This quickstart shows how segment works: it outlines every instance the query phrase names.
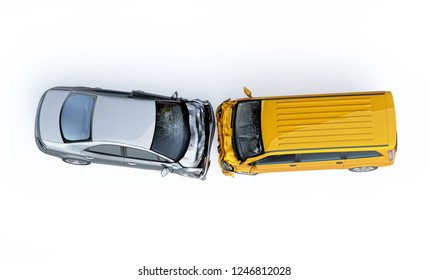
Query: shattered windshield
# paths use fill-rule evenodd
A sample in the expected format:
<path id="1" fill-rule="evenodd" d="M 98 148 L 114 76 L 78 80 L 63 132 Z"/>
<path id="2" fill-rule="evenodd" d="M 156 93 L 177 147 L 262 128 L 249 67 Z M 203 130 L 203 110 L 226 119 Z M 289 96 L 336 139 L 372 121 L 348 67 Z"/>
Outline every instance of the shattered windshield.
<path id="1" fill-rule="evenodd" d="M 190 135 L 187 109 L 185 105 L 177 102 L 170 102 L 158 101 L 156 104 L 156 120 L 154 136 L 151 147 L 152 150 L 165 156 L 175 161 L 177 161 L 181 159 L 185 153 L 188 147 Z"/>
<path id="2" fill-rule="evenodd" d="M 236 155 L 241 161 L 245 161 L 247 158 L 259 155 L 264 152 L 263 151 L 261 132 L 261 101 L 258 100 L 254 101 L 246 101 L 237 103 L 234 114 L 234 140 Z"/>

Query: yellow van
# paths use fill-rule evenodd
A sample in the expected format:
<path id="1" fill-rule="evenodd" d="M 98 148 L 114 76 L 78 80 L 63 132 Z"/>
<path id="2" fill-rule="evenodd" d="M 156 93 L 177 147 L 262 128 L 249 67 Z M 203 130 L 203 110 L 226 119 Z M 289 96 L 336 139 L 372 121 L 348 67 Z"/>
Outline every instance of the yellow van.
<path id="1" fill-rule="evenodd" d="M 340 169 L 344 168 L 357 172 L 373 171 L 379 167 L 392 165 L 396 154 L 397 146 L 396 119 L 392 93 L 387 91 L 325 94 L 252 98 L 250 90 L 243 88 L 248 98 L 233 100 L 228 99 L 219 106 L 216 114 L 219 139 L 219 163 L 225 176 L 236 173 L 253 175 L 268 172 L 326 169 Z"/>

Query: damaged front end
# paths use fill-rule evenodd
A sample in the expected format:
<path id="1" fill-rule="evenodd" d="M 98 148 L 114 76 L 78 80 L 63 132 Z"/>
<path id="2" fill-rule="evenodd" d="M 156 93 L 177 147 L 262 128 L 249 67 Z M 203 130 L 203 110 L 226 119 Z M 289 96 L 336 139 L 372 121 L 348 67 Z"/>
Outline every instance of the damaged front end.
<path id="1" fill-rule="evenodd" d="M 240 162 L 235 155 L 233 147 L 234 143 L 233 142 L 233 109 L 237 102 L 238 101 L 231 101 L 228 99 L 219 106 L 216 111 L 216 117 L 218 129 L 218 137 L 219 145 L 218 147 L 219 157 L 218 161 L 224 175 L 229 176 L 233 176 L 234 167 L 240 164 Z"/>
<path id="2" fill-rule="evenodd" d="M 183 176 L 205 180 L 210 163 L 210 150 L 213 139 L 215 127 L 213 108 L 209 102 L 196 99 L 185 102 L 189 115 L 189 127 L 190 133 L 189 144 L 186 152 L 179 162 L 182 168 L 177 168 L 172 172 Z"/>
<path id="3" fill-rule="evenodd" d="M 219 164 L 225 176 L 233 176 L 233 172 L 244 174 L 250 174 L 249 166 L 242 164 L 249 158 L 257 156 L 263 153 L 263 149 L 261 133 L 261 100 L 244 100 L 239 102 L 227 100 L 218 107 L 216 115 L 218 127 L 219 141 Z"/>

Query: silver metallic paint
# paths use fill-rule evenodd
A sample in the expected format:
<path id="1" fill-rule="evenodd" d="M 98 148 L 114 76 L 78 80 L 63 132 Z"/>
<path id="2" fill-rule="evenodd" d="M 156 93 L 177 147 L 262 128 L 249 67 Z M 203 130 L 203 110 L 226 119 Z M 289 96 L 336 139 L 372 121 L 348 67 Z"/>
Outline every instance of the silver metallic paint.
<path id="1" fill-rule="evenodd" d="M 97 88 L 93 89 L 82 87 L 56 87 L 45 92 L 40 101 L 36 115 L 35 132 L 36 144 L 42 152 L 64 159 L 67 158 L 83 160 L 90 162 L 156 170 L 168 169 L 173 173 L 193 178 L 205 179 L 210 163 L 210 150 L 213 139 L 215 126 L 213 109 L 208 101 L 180 99 L 180 102 L 185 102 L 189 112 L 190 140 L 187 152 L 178 163 L 149 149 L 153 138 L 155 118 L 155 103 L 157 99 L 152 98 L 146 99 L 141 97 L 135 98 L 129 98 L 126 92 L 103 92 Z M 59 117 L 62 104 L 70 92 L 77 92 L 97 95 L 93 123 L 93 137 L 92 141 L 64 143 L 61 137 L 59 125 Z M 87 148 L 102 144 L 110 144 L 139 149 L 151 152 L 162 158 L 167 162 L 158 162 L 132 159 L 124 157 L 115 158 L 111 156 L 105 156 L 85 151 Z M 171 99 L 166 97 L 163 101 Z"/>

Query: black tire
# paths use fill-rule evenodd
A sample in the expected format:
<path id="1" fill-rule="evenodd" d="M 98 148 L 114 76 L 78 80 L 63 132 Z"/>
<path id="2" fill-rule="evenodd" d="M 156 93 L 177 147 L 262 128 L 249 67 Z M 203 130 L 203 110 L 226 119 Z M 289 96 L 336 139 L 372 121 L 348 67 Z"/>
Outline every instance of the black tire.
<path id="1" fill-rule="evenodd" d="M 379 168 L 376 166 L 363 166 L 361 167 L 350 168 L 349 170 L 353 172 L 368 172 L 373 171 Z"/>
<path id="2" fill-rule="evenodd" d="M 66 158 L 61 159 L 66 163 L 76 165 L 89 165 L 90 163 L 91 162 L 84 160 L 80 159 Z"/>

